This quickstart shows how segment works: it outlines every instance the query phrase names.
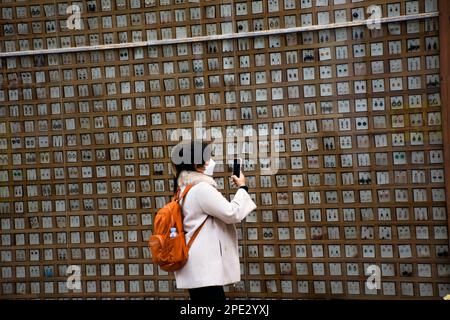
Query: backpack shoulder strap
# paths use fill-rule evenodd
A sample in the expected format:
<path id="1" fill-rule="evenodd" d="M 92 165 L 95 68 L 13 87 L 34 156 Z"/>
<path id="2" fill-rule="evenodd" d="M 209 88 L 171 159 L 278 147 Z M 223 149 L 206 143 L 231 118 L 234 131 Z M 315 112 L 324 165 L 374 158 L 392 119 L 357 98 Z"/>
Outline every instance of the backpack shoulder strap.
<path id="1" fill-rule="evenodd" d="M 197 229 L 194 233 L 192 237 L 190 239 L 187 245 L 188 250 L 189 250 L 193 242 L 201 230 L 205 223 L 209 217 L 209 214 L 207 217 Z M 183 193 L 178 197 L 177 201 L 179 201 L 185 197 L 188 192 L 194 185 L 195 184 L 188 184 L 183 191 Z M 183 202 L 184 204 L 184 201 Z"/>
<path id="2" fill-rule="evenodd" d="M 209 214 L 206 219 L 203 222 L 197 229 L 194 233 L 192 237 L 190 239 L 187 245 L 188 250 L 189 250 L 193 242 L 197 236 L 208 219 L 209 218 Z"/>
<path id="3" fill-rule="evenodd" d="M 175 200 L 179 201 L 184 198 L 189 191 L 193 186 L 193 184 L 188 184 L 190 185 L 187 185 L 183 191 L 183 192 L 180 196 L 179 194 L 179 190 L 177 193 L 177 199 Z"/>

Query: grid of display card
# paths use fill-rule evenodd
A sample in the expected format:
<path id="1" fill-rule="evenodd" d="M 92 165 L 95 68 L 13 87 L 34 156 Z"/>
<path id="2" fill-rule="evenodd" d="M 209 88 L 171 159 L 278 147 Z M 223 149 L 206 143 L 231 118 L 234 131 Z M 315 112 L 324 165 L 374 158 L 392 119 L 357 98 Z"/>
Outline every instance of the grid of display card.
<path id="1" fill-rule="evenodd" d="M 230 200 L 236 191 L 229 183 L 230 163 L 239 149 L 244 157 L 243 168 L 251 196 L 259 207 L 238 226 L 242 281 L 225 289 L 230 298 L 263 298 L 436 299 L 449 293 L 450 262 L 444 169 L 449 160 L 443 156 L 442 105 L 440 92 L 439 19 L 435 17 L 381 24 L 378 28 L 363 24 L 351 27 L 329 28 L 329 24 L 364 21 L 370 17 L 369 5 L 377 5 L 383 18 L 438 12 L 437 0 L 412 1 L 398 0 L 310 0 L 222 1 L 155 0 L 22 1 L 0 0 L 1 29 L 0 38 L 1 53 L 17 53 L 0 59 L 0 298 L 187 298 L 187 292 L 176 288 L 174 277 L 153 265 L 147 245 L 156 211 L 171 198 L 173 186 L 169 155 L 172 147 L 182 138 L 201 137 L 216 141 L 215 152 L 219 159 L 215 175 L 220 191 Z M 374 267 L 381 272 L 380 289 L 371 289 L 365 284 Z M 67 280 L 77 265 L 81 277 L 81 289 L 68 289 Z M 154 40 L 156 44 L 104 49 L 105 45 L 135 43 Z M 314 31 L 286 32 L 286 28 L 319 26 L 324 26 Z M 94 46 L 98 49 L 68 52 L 73 48 Z M 267 168 L 276 162 L 278 170 L 267 174 Z M 73 28 L 78 13 L 80 29 Z M 157 44 L 174 39 L 174 44 Z M 209 40 L 193 41 L 209 35 Z"/>

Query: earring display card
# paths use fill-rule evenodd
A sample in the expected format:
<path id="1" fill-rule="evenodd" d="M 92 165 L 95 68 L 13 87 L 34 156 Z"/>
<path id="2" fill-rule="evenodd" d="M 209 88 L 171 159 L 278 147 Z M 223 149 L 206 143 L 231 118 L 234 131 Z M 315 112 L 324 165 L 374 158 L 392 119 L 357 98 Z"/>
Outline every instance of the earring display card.
<path id="1" fill-rule="evenodd" d="M 5 21 L 1 38 L 2 52 L 22 51 L 176 39 L 179 43 L 129 48 L 15 56 L 2 59 L 0 78 L 0 209 L 1 259 L 0 290 L 2 298 L 113 298 L 122 293 L 128 297 L 185 298 L 187 293 L 176 289 L 173 277 L 152 263 L 147 245 L 156 211 L 169 201 L 174 187 L 169 155 L 172 147 L 182 138 L 201 137 L 215 139 L 243 135 L 243 167 L 252 198 L 259 206 L 238 227 L 242 282 L 226 291 L 231 298 L 274 298 L 438 298 L 448 284 L 448 230 L 445 171 L 449 159 L 444 159 L 445 119 L 442 108 L 448 103 L 440 93 L 441 44 L 437 17 L 386 24 L 375 30 L 360 26 L 234 38 L 241 33 L 366 20 L 368 6 L 364 1 L 326 0 L 244 1 L 232 3 L 138 0 L 91 0 L 81 5 L 80 30 L 55 16 L 65 16 L 67 4 L 49 4 L 42 0 L 31 3 L 2 1 L 0 15 Z M 438 1 L 383 0 L 378 4 L 387 17 L 438 12 Z M 66 261 L 81 266 L 81 275 L 87 279 L 81 291 L 70 291 L 54 277 L 67 275 Z M 378 265 L 387 280 L 379 291 L 367 290 L 357 277 L 368 275 L 367 266 Z M 225 162 L 219 160 L 214 174 L 220 190 L 228 199 L 237 191 L 229 185 Z M 234 157 L 239 148 L 235 143 L 216 143 L 215 154 Z M 192 37 L 221 34 L 234 36 L 222 40 L 192 41 Z M 272 165 L 271 152 L 277 153 L 278 171 L 271 175 L 263 172 Z M 202 121 L 203 128 L 194 127 L 194 121 Z"/>

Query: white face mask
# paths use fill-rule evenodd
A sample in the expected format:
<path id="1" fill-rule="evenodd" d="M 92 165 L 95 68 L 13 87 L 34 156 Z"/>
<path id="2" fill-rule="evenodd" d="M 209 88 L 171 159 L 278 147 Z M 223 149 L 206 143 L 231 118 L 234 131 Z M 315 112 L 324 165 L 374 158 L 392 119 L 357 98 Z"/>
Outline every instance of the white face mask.
<path id="1" fill-rule="evenodd" d="M 214 171 L 215 164 L 216 164 L 214 160 L 211 158 L 209 161 L 208 165 L 206 166 L 204 172 L 202 172 L 206 175 L 212 176 Z"/>

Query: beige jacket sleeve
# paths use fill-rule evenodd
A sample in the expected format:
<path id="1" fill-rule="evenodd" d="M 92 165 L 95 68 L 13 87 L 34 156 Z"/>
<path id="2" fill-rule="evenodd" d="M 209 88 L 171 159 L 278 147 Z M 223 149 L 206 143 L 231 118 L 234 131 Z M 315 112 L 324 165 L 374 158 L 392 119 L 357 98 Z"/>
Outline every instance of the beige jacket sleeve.
<path id="1" fill-rule="evenodd" d="M 232 224 L 237 223 L 244 219 L 249 213 L 256 209 L 256 205 L 253 201 L 248 193 L 243 189 L 238 189 L 232 201 L 228 201 L 216 188 L 205 182 L 199 183 L 195 194 L 199 205 L 203 211 L 205 213 L 221 220 L 227 224 Z"/>

